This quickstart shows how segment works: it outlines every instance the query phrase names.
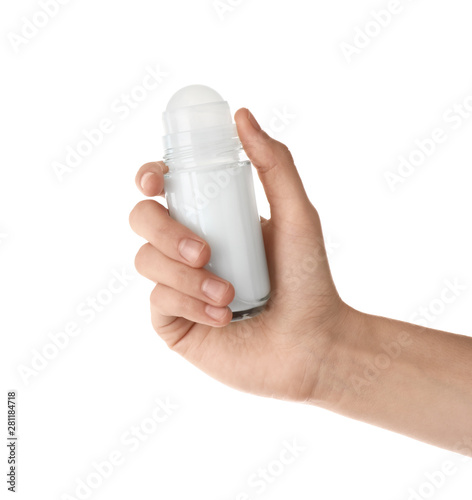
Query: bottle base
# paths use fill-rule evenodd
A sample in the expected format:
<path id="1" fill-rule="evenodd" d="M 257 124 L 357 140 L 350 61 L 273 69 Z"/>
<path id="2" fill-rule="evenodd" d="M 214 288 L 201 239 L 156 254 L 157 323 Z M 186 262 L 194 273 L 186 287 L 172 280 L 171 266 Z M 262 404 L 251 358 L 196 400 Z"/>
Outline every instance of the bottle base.
<path id="1" fill-rule="evenodd" d="M 234 322 L 252 318 L 256 316 L 261 313 L 264 309 L 265 308 L 265 304 L 245 310 L 239 311 L 233 311 L 232 316 L 232 318 L 231 322 Z"/>

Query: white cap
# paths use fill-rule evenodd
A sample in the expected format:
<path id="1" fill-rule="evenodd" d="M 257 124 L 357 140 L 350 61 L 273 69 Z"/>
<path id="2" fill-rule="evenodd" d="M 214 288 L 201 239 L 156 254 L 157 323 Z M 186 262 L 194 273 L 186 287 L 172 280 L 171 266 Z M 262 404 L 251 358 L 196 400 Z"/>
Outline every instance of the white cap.
<path id="1" fill-rule="evenodd" d="M 169 101 L 163 116 L 163 122 L 166 133 L 164 137 L 164 145 L 167 157 L 172 157 L 173 163 L 179 163 L 179 156 L 184 155 L 187 160 L 190 154 L 194 160 L 202 161 L 202 156 L 214 156 L 210 153 L 210 149 L 232 149 L 241 147 L 236 128 L 232 120 L 231 112 L 228 104 L 219 93 L 209 87 L 202 85 L 192 85 L 183 88 L 176 92 Z M 195 161 L 185 161 L 186 165 L 175 165 L 176 169 L 180 166 L 195 166 Z"/>

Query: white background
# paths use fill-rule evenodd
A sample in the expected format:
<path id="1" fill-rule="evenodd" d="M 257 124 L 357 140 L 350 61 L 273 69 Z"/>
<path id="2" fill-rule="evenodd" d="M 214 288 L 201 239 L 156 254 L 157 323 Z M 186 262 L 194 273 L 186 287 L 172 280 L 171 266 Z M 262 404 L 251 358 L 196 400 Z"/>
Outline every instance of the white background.
<path id="1" fill-rule="evenodd" d="M 335 282 L 344 301 L 363 311 L 409 321 L 421 306 L 437 305 L 431 327 L 471 335 L 472 254 L 470 177 L 472 118 L 448 124 L 443 114 L 472 96 L 471 48 L 472 40 L 470 1 L 402 0 L 402 9 L 349 63 L 340 45 L 353 42 L 356 31 L 371 20 L 372 12 L 387 8 L 388 1 L 342 0 L 324 2 L 257 0 L 221 1 L 219 11 L 211 0 L 159 1 L 73 0 L 61 6 L 37 33 L 17 44 L 28 20 L 45 21 L 36 0 L 3 3 L 1 20 L 3 75 L 1 80 L 0 279 L 2 362 L 1 420 L 6 428 L 6 390 L 18 390 L 19 458 L 17 498 L 47 500 L 75 498 L 76 483 L 92 474 L 94 461 L 101 462 L 114 450 L 122 452 L 124 462 L 88 496 L 95 499 L 302 499 L 407 500 L 422 487 L 428 498 L 462 500 L 472 496 L 472 466 L 458 455 L 318 409 L 241 394 L 212 380 L 166 348 L 151 328 L 147 307 L 152 285 L 133 271 L 134 254 L 143 242 L 128 227 L 128 213 L 141 197 L 133 182 L 140 164 L 161 158 L 161 113 L 171 95 L 182 86 L 200 82 L 216 89 L 228 100 L 233 111 L 248 106 L 264 128 L 290 147 L 310 197 L 321 214 Z M 447 133 L 447 140 L 392 191 L 384 173 L 397 171 L 400 155 L 407 155 L 438 126 Z M 65 163 L 67 147 L 76 148 L 85 130 L 96 128 L 104 117 L 112 120 L 113 130 L 70 172 L 56 176 L 54 162 Z M 31 365 L 35 349 L 40 350 L 70 322 L 76 322 L 82 331 L 34 376 L 22 377 L 17 368 Z M 133 451 L 120 440 L 125 432 L 150 418 L 157 397 L 179 407 Z M 134 277 L 90 322 L 77 313 L 86 298 L 103 294 L 115 270 Z M 264 488 L 249 485 L 250 478 L 278 458 L 286 440 L 294 440 L 305 450 Z M 150 65 L 168 74 L 128 113 L 116 104 L 122 94 L 131 94 L 144 80 Z M 448 460 L 457 467 L 438 490 L 422 484 Z M 466 286 L 453 303 L 442 306 L 437 302 L 448 278 Z M 269 211 L 258 184 L 260 213 L 267 216 Z M 290 115 L 285 124 L 277 117 L 285 110 Z M 4 447 L 1 470 L 6 470 L 6 451 Z M 2 496 L 8 485 L 2 472 Z"/>

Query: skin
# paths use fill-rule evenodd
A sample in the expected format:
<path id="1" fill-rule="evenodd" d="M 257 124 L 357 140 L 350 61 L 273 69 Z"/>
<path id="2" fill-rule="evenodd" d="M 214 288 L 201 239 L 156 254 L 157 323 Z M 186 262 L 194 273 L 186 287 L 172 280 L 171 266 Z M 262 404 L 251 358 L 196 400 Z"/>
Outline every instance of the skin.
<path id="1" fill-rule="evenodd" d="M 336 289 L 330 272 L 318 213 L 308 198 L 288 148 L 264 133 L 249 110 L 242 108 L 234 115 L 238 133 L 245 151 L 258 173 L 271 208 L 271 218 L 261 222 L 271 282 L 272 294 L 265 310 L 255 318 L 233 323 L 228 305 L 234 297 L 234 286 L 202 268 L 209 262 L 211 250 L 206 242 L 170 217 L 166 208 L 155 200 L 140 201 L 130 214 L 130 224 L 133 230 L 147 241 L 137 253 L 135 264 L 139 273 L 156 283 L 150 298 L 152 326 L 168 346 L 207 374 L 236 389 L 259 395 L 315 405 L 472 457 L 472 338 L 422 327 L 360 312 L 343 302 Z M 164 162 L 151 162 L 142 166 L 136 177 L 137 188 L 148 197 L 164 195 Z M 220 294 L 208 296 L 209 284 L 212 279 L 217 281 Z M 185 247 L 195 249 L 187 259 L 180 251 Z M 192 245 L 184 245 L 185 240 L 192 240 Z"/>

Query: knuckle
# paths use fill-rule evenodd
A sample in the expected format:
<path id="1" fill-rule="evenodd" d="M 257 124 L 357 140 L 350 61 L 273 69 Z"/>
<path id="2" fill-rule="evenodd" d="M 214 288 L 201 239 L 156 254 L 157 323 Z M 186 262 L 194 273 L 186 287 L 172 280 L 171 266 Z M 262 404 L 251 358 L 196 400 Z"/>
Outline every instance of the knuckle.
<path id="1" fill-rule="evenodd" d="M 176 294 L 172 293 L 166 296 L 166 291 L 167 287 L 158 283 L 151 292 L 150 299 L 151 306 L 157 310 L 160 314 L 168 315 L 183 316 L 194 311 L 195 307 L 194 299 L 188 295 L 181 293 Z"/>
<path id="2" fill-rule="evenodd" d="M 182 294 L 179 301 L 179 309 L 184 312 L 189 312 L 193 311 L 194 307 L 194 302 L 193 298 L 185 294 Z"/>
<path id="3" fill-rule="evenodd" d="M 138 202 L 135 208 L 139 214 L 144 214 L 149 212 L 156 203 L 155 201 L 149 199 L 145 199 Z"/>
<path id="4" fill-rule="evenodd" d="M 308 202 L 306 206 L 306 218 L 307 218 L 310 225 L 317 228 L 321 226 L 321 220 L 319 214 L 319 213 L 313 204 L 309 201 Z"/>
<path id="5" fill-rule="evenodd" d="M 288 160 L 293 162 L 293 157 L 290 150 L 287 145 L 278 141 L 276 141 L 277 146 L 279 154 L 284 157 L 286 161 Z"/>
<path id="6" fill-rule="evenodd" d="M 146 266 L 147 258 L 151 245 L 150 243 L 147 243 L 142 246 L 139 249 L 135 257 L 134 263 L 135 267 L 138 272 L 138 273 L 143 274 L 144 267 Z"/>
<path id="7" fill-rule="evenodd" d="M 149 205 L 155 203 L 151 200 L 143 200 L 139 202 L 138 202 L 132 210 L 129 216 L 129 222 L 130 226 L 134 229 L 139 218 L 143 216 L 143 214 L 149 210 Z"/>
<path id="8" fill-rule="evenodd" d="M 230 304 L 233 300 L 235 296 L 235 291 L 234 286 L 230 283 L 227 291 L 225 299 L 227 300 L 223 301 L 227 304 Z"/>
<path id="9" fill-rule="evenodd" d="M 193 270 L 184 264 L 180 265 L 182 266 L 177 266 L 175 273 L 175 277 L 176 283 L 184 285 L 191 285 L 195 280 L 195 273 L 191 271 Z"/>
<path id="10" fill-rule="evenodd" d="M 150 295 L 150 302 L 153 307 L 157 308 L 161 305 L 162 297 L 162 292 L 163 292 L 162 288 L 158 283 L 153 289 Z"/>
<path id="11" fill-rule="evenodd" d="M 129 224 L 130 226 L 134 231 L 135 227 L 136 209 L 136 205 L 132 210 L 129 215 Z"/>
<path id="12" fill-rule="evenodd" d="M 142 173 L 143 174 L 149 171 L 154 171 L 157 162 L 147 162 L 141 166 L 140 170 Z"/>

